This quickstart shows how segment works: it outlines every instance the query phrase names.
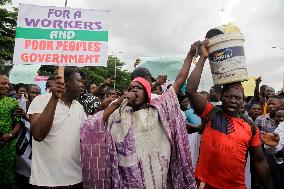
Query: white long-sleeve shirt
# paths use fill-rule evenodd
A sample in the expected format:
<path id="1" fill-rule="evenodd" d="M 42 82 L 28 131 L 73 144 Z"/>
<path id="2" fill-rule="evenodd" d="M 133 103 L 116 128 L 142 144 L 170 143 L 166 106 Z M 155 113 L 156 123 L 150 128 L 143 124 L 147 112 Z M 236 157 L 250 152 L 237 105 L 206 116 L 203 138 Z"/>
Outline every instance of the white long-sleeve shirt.
<path id="1" fill-rule="evenodd" d="M 278 126 L 274 131 L 274 133 L 278 134 L 280 138 L 278 145 L 274 147 L 272 147 L 265 145 L 265 148 L 268 153 L 270 153 L 275 154 L 283 149 L 284 145 L 284 122 L 281 122 Z M 279 164 L 284 163 L 284 158 L 275 158 L 277 163 Z"/>

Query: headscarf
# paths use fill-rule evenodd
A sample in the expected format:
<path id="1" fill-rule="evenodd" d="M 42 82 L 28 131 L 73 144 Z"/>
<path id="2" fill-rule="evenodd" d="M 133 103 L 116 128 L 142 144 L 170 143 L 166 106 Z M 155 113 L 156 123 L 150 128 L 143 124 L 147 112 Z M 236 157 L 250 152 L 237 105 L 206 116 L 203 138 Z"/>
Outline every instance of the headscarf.
<path id="1" fill-rule="evenodd" d="M 139 82 L 142 86 L 143 84 L 143 86 L 146 91 L 148 98 L 148 103 L 150 103 L 151 99 L 151 88 L 150 83 L 143 78 L 141 77 L 136 77 L 131 83 L 135 82 Z"/>
<path id="2" fill-rule="evenodd" d="M 240 90 L 244 95 L 244 89 L 241 83 L 242 82 L 235 82 L 233 83 L 229 83 L 224 85 L 223 87 L 223 91 L 225 91 L 231 88 L 234 88 Z"/>

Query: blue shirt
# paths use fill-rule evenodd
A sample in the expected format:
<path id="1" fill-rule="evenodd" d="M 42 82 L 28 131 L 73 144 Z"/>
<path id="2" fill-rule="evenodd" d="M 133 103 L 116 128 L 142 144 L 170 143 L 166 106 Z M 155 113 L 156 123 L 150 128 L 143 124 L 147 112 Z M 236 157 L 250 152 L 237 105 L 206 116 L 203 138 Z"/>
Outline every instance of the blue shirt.
<path id="1" fill-rule="evenodd" d="M 189 109 L 185 111 L 186 121 L 186 122 L 190 123 L 194 125 L 201 125 L 201 120 L 199 116 L 195 114 L 193 109 L 190 107 Z"/>

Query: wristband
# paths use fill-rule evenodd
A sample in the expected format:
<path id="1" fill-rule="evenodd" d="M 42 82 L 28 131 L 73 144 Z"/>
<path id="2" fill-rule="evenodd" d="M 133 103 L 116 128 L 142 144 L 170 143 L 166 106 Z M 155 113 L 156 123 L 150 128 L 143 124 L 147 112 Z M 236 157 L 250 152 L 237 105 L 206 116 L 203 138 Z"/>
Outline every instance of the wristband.
<path id="1" fill-rule="evenodd" d="M 12 138 L 13 136 L 10 132 L 8 135 Z"/>

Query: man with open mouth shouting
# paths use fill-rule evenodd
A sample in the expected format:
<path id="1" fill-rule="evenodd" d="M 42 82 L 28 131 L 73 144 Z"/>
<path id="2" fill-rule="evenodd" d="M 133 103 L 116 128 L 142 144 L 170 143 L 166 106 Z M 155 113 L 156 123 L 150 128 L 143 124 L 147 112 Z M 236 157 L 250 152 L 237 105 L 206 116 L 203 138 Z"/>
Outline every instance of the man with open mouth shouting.
<path id="1" fill-rule="evenodd" d="M 198 42 L 194 42 L 178 75 L 175 82 L 168 91 L 164 93 L 160 96 L 151 100 L 151 87 L 149 82 L 141 77 L 137 77 L 132 81 L 124 95 L 114 102 L 106 109 L 92 116 L 89 116 L 81 130 L 81 150 L 83 173 L 83 180 L 84 188 L 187 188 L 191 189 L 196 188 L 193 172 L 185 122 L 181 112 L 176 94 L 187 78 L 190 67 Z"/>

